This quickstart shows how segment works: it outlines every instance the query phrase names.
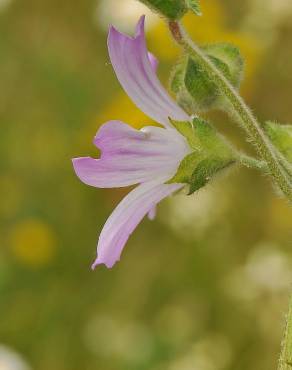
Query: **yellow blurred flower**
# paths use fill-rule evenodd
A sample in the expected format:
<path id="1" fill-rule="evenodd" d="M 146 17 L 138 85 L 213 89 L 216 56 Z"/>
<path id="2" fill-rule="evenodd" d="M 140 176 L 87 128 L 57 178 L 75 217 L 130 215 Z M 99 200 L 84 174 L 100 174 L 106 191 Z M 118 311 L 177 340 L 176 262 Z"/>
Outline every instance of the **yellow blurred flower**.
<path id="1" fill-rule="evenodd" d="M 24 264 L 32 266 L 42 266 L 48 264 L 52 259 L 55 253 L 57 241 L 55 233 L 49 225 L 38 219 L 29 219 L 20 222 L 12 228 L 9 239 L 11 250 L 17 259 Z"/>
<path id="2" fill-rule="evenodd" d="M 136 128 L 140 128 L 147 125 L 156 123 L 153 121 L 140 110 L 136 106 L 127 95 L 122 91 L 113 102 L 106 106 L 104 110 L 99 117 L 101 123 L 105 122 L 110 119 L 117 119 L 125 122 L 130 124 Z"/>

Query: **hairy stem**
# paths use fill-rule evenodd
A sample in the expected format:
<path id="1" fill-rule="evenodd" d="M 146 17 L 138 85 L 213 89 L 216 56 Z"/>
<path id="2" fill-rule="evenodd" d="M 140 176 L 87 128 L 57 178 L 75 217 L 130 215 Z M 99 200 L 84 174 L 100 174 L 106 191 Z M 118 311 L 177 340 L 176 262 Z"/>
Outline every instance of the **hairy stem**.
<path id="1" fill-rule="evenodd" d="M 286 325 L 285 330 L 284 337 L 282 341 L 282 345 L 280 357 L 278 366 L 278 370 L 291 370 L 292 368 L 292 296 L 289 303 L 289 309 L 286 320 Z"/>
<path id="2" fill-rule="evenodd" d="M 268 169 L 275 182 L 289 200 L 292 201 L 292 185 L 289 176 L 285 170 L 281 165 L 272 145 L 249 108 L 231 84 L 209 59 L 199 47 L 194 43 L 190 39 L 184 30 L 181 24 L 177 21 L 169 21 L 169 28 L 173 37 L 179 45 L 183 47 L 187 53 L 193 56 L 216 84 L 227 99 L 231 105 L 233 114 L 239 123 L 247 133 L 249 139 L 254 145 L 261 159 L 267 163 Z"/>
<path id="3" fill-rule="evenodd" d="M 248 168 L 252 168 L 260 170 L 265 172 L 268 173 L 269 171 L 267 164 L 265 161 L 262 161 L 255 158 L 242 153 L 239 153 L 238 158 L 239 163 L 244 166 Z"/>

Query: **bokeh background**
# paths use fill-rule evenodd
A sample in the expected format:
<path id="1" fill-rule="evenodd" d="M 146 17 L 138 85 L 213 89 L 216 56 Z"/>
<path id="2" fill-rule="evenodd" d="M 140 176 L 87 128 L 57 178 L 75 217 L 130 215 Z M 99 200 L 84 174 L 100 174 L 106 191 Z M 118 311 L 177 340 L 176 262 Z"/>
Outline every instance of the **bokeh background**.
<path id="1" fill-rule="evenodd" d="M 253 170 L 237 169 L 191 197 L 178 196 L 161 203 L 156 221 L 144 220 L 130 239 L 120 262 L 111 271 L 101 266 L 92 273 L 90 266 L 94 258 L 98 234 L 111 211 L 128 189 L 100 190 L 85 186 L 74 176 L 70 159 L 77 156 L 99 155 L 91 142 L 100 124 L 110 119 L 121 119 L 137 127 L 150 123 L 148 118 L 138 111 L 120 88 L 109 62 L 106 46 L 107 24 L 112 23 L 127 32 L 132 32 L 139 15 L 147 13 L 147 36 L 149 47 L 160 60 L 159 76 L 167 84 L 168 72 L 180 53 L 170 39 L 164 23 L 134 0 L 0 0 L 0 118 L 1 126 L 0 149 L 1 153 L 0 192 L 0 370 L 268 370 L 276 368 L 284 319 L 292 283 L 292 213 L 285 201 L 275 196 L 270 181 Z M 201 0 L 204 17 L 186 16 L 185 25 L 198 43 L 229 41 L 239 46 L 246 59 L 246 68 L 242 94 L 262 121 L 270 119 L 285 123 L 292 122 L 291 98 L 292 94 L 292 0 Z M 237 146 L 249 150 L 241 132 L 223 113 L 211 112 L 210 118 Z"/>

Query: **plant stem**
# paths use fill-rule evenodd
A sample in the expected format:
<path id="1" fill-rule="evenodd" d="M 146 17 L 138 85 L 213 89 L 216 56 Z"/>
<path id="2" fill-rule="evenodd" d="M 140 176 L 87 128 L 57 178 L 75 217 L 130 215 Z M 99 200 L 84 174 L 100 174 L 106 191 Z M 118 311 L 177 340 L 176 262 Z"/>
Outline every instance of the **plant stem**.
<path id="1" fill-rule="evenodd" d="M 261 159 L 267 163 L 269 172 L 278 186 L 289 200 L 292 201 L 292 186 L 291 181 L 287 173 L 280 163 L 276 153 L 272 145 L 249 108 L 231 84 L 202 51 L 188 36 L 182 26 L 178 21 L 169 21 L 169 28 L 173 37 L 179 45 L 183 47 L 187 53 L 193 56 L 216 84 L 228 100 L 232 108 L 233 114 L 240 124 L 245 130 L 249 139 L 254 145 Z"/>
<path id="2" fill-rule="evenodd" d="M 239 163 L 246 167 L 261 170 L 267 173 L 269 172 L 268 166 L 267 165 L 265 161 L 262 161 L 255 158 L 242 153 L 239 153 L 238 158 Z"/>
<path id="3" fill-rule="evenodd" d="M 286 324 L 284 336 L 282 341 L 281 352 L 278 366 L 278 370 L 291 370 L 292 368 L 292 296 L 289 303 L 289 309 L 286 320 Z"/>

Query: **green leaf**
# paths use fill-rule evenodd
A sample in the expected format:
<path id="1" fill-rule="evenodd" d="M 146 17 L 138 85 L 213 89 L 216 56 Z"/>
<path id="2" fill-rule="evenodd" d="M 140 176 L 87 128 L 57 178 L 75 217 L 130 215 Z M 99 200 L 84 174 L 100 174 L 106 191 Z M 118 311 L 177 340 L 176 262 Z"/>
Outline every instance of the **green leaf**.
<path id="1" fill-rule="evenodd" d="M 186 4 L 189 9 L 193 11 L 196 15 L 201 16 L 202 14 L 199 0 L 186 0 Z"/>
<path id="2" fill-rule="evenodd" d="M 213 80 L 209 78 L 208 74 L 204 70 L 198 61 L 192 57 L 187 55 L 178 63 L 171 74 L 170 85 L 171 89 L 176 95 L 177 101 L 184 109 L 190 113 L 204 112 L 216 108 L 220 108 L 224 110 L 228 109 L 228 105 L 225 99 L 220 93 L 220 91 Z M 238 49 L 230 44 L 223 43 L 219 44 L 215 44 L 202 47 L 202 50 L 206 53 L 210 60 L 219 70 L 232 84 L 235 88 L 239 88 L 243 72 L 243 60 Z"/>
<path id="3" fill-rule="evenodd" d="M 190 185 L 189 193 L 191 194 L 208 183 L 215 175 L 218 172 L 235 162 L 235 156 L 234 151 L 230 145 L 225 140 L 222 136 L 218 134 L 214 128 L 207 122 L 199 118 L 194 118 L 193 122 L 181 122 L 171 120 L 172 125 L 185 137 L 189 144 L 192 152 L 183 159 L 176 173 L 169 183 L 186 183 Z"/>
<path id="4" fill-rule="evenodd" d="M 139 1 L 143 3 L 149 7 L 153 10 L 157 12 L 161 15 L 169 19 L 170 20 L 175 20 L 179 19 L 186 13 L 187 9 L 187 7 L 185 3 L 185 0 L 141 0 Z"/>
<path id="5" fill-rule="evenodd" d="M 292 125 L 282 125 L 272 122 L 267 122 L 265 126 L 265 130 L 267 133 L 270 139 L 278 150 L 279 150 L 288 161 L 291 165 L 292 163 Z"/>

